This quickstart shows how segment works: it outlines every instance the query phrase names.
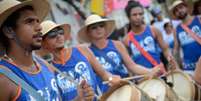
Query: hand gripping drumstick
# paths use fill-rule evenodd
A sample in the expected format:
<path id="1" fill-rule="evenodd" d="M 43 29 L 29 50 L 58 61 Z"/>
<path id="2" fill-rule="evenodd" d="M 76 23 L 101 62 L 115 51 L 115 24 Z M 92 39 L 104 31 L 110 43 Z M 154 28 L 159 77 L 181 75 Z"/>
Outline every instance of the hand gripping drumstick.
<path id="1" fill-rule="evenodd" d="M 143 78 L 147 76 L 148 75 L 139 75 L 137 76 L 133 76 L 120 79 L 122 80 L 130 80 Z M 108 81 L 103 81 L 103 84 L 108 84 L 110 82 Z"/>
<path id="2" fill-rule="evenodd" d="M 74 80 L 71 76 L 64 72 L 62 72 L 58 69 L 52 65 L 51 66 L 52 70 L 53 69 L 64 77 L 66 77 L 69 81 L 73 83 L 77 86 L 80 84 Z M 98 99 L 101 97 L 99 96 L 98 95 L 94 93 L 94 96 Z M 81 78 L 86 79 L 84 77 Z"/>

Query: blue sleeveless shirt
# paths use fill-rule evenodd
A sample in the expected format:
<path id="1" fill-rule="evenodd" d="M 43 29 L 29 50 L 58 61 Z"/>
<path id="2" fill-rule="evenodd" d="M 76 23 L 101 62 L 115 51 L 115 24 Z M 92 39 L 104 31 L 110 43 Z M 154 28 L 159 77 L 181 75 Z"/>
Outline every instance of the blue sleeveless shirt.
<path id="1" fill-rule="evenodd" d="M 85 79 L 87 83 L 93 87 L 94 91 L 96 90 L 96 83 L 95 74 L 89 62 L 85 56 L 76 48 L 72 48 L 72 53 L 70 59 L 67 61 L 66 61 L 64 65 L 55 63 L 52 64 L 61 71 L 66 73 L 70 76 L 75 80 L 75 82 L 79 83 L 83 80 Z M 61 92 L 62 100 L 63 101 L 70 101 L 74 99 L 77 95 L 77 85 L 66 78 L 64 78 L 59 74 L 57 74 L 57 82 Z"/>
<path id="2" fill-rule="evenodd" d="M 111 41 L 113 40 L 108 40 L 108 43 L 106 47 L 102 49 L 98 49 L 97 51 L 96 46 L 92 45 L 91 44 L 90 48 L 96 57 L 96 58 L 106 71 L 107 71 L 113 74 L 118 75 L 122 77 L 126 77 L 128 76 L 128 72 L 124 66 L 123 64 L 123 60 L 120 54 L 116 48 L 113 42 Z M 102 82 L 103 82 L 101 78 L 98 76 L 97 75 L 97 80 L 100 88 L 102 92 L 106 92 L 108 88 L 108 86 L 107 85 L 103 85 Z M 101 55 L 102 52 L 103 54 L 104 52 L 105 56 Z M 114 61 L 112 62 L 114 63 L 110 63 L 110 61 Z M 107 56 L 108 59 L 104 58 Z M 100 50 L 101 52 L 101 53 L 99 52 Z M 108 61 L 109 59 L 111 60 L 109 61 Z"/>
<path id="3" fill-rule="evenodd" d="M 39 73 L 35 74 L 30 74 L 19 69 L 19 68 L 3 59 L 0 61 L 0 65 L 2 65 L 8 68 L 13 72 L 27 83 L 32 87 L 45 98 L 45 101 L 60 101 L 58 86 L 57 86 L 54 74 L 46 67 L 45 62 L 44 64 L 41 60 L 34 57 L 36 62 L 40 64 L 41 70 Z M 22 88 L 20 96 L 17 99 L 17 101 L 35 101 L 35 99 L 30 95 L 23 89 Z"/>
<path id="4" fill-rule="evenodd" d="M 177 40 L 178 40 L 181 47 L 184 55 L 183 59 L 184 65 L 183 69 L 186 70 L 194 70 L 195 68 L 196 63 L 201 55 L 201 45 L 197 42 L 186 32 L 184 30 L 181 26 L 180 24 L 176 29 L 177 33 Z M 201 24 L 199 20 L 199 17 L 194 17 L 194 18 L 191 23 L 191 24 L 188 25 L 188 29 L 189 28 L 199 37 L 201 37 Z"/>
<path id="5" fill-rule="evenodd" d="M 143 49 L 150 54 L 153 58 L 154 59 L 158 62 L 159 65 L 160 61 L 160 53 L 157 48 L 157 42 L 153 36 L 153 34 L 151 30 L 150 26 L 146 26 L 145 31 L 138 35 L 133 35 L 134 37 L 138 42 Z M 140 52 L 136 47 L 130 40 L 129 42 L 129 46 L 131 50 L 132 54 L 132 58 L 136 64 L 139 64 L 148 68 L 152 68 L 153 66 L 150 61 L 147 60 Z"/>

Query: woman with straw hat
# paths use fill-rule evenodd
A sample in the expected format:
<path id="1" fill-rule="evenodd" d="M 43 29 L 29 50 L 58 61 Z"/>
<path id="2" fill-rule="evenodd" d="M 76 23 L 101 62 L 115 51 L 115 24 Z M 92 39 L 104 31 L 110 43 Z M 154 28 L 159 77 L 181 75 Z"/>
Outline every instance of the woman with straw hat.
<path id="1" fill-rule="evenodd" d="M 45 18 L 49 11 L 49 3 L 44 0 L 30 0 L 21 2 L 14 0 L 1 0 L 0 3 L 0 42 L 3 48 L 4 56 L 2 58 L 0 62 L 1 71 L 6 71 L 10 73 L 9 75 L 3 74 L 5 75 L 0 75 L 0 91 L 1 95 L 0 97 L 0 101 L 35 101 L 40 99 L 40 101 L 59 101 L 59 94 L 54 74 L 45 64 L 41 59 L 36 57 L 32 55 L 32 51 L 40 48 L 42 39 L 41 29 L 40 22 Z M 19 81 L 16 81 L 17 79 L 12 79 L 11 74 L 16 75 L 15 77 L 18 78 Z M 18 83 L 21 81 L 24 81 L 24 83 Z"/>
<path id="2" fill-rule="evenodd" d="M 123 65 L 125 65 L 129 71 L 130 70 L 132 73 L 141 74 L 146 74 L 151 73 L 150 70 L 147 69 L 139 65 L 135 64 L 129 56 L 127 51 L 123 44 L 119 41 L 109 40 L 106 38 L 111 34 L 115 27 L 115 23 L 114 20 L 111 20 L 103 18 L 97 15 L 91 15 L 85 20 L 85 24 L 84 27 L 81 28 L 78 34 L 78 38 L 80 42 L 82 42 L 91 43 L 90 48 L 95 55 L 100 64 L 101 63 L 105 70 L 106 70 L 111 73 L 116 75 L 120 75 L 122 77 L 127 77 L 128 75 L 128 73 L 126 69 Z M 102 91 L 103 92 L 107 91 L 108 88 L 107 85 L 103 85 L 101 82 L 103 81 L 98 77 L 98 82 L 100 87 Z M 158 70 L 156 68 L 155 70 L 151 72 L 155 74 Z"/>
<path id="3" fill-rule="evenodd" d="M 113 78 L 110 82 L 110 83 L 115 84 L 119 83 L 120 78 L 118 77 L 120 76 L 113 76 L 108 73 L 102 69 L 101 65 L 98 62 L 88 48 L 79 46 L 77 47 L 68 48 L 64 48 L 64 35 L 69 34 L 66 36 L 70 36 L 70 27 L 65 24 L 63 25 L 58 25 L 51 21 L 45 21 L 41 24 L 43 28 L 42 32 L 43 34 L 43 42 L 42 46 L 44 50 L 45 49 L 49 52 L 53 54 L 53 60 L 52 62 L 55 67 L 61 71 L 64 72 L 70 76 L 73 80 L 77 82 L 81 82 L 82 80 L 86 80 L 87 83 L 91 86 L 92 86 L 93 90 L 96 90 L 96 82 L 95 73 L 100 76 L 101 76 L 103 80 L 109 80 L 108 78 L 112 77 Z M 57 76 L 58 85 L 61 89 L 63 94 L 63 100 L 65 101 L 74 99 L 77 95 L 76 88 L 76 83 L 72 83 L 71 81 L 64 78 L 63 79 L 59 73 Z M 86 100 L 91 100 L 90 92 L 89 91 L 89 95 L 85 93 L 85 95 L 87 95 L 90 97 L 86 97 L 85 96 Z"/>

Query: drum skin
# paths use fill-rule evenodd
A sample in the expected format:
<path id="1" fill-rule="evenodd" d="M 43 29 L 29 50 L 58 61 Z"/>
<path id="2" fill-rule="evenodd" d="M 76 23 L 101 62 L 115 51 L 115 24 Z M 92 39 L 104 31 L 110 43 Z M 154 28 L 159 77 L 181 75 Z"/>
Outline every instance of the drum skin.
<path id="1" fill-rule="evenodd" d="M 179 101 L 179 100 L 175 92 L 166 84 L 165 83 L 165 82 L 159 79 L 150 79 L 152 80 L 147 80 L 143 81 L 140 83 L 139 83 L 138 87 L 148 94 L 150 98 L 151 97 L 154 101 Z"/>
<path id="2" fill-rule="evenodd" d="M 116 85 L 112 87 L 104 94 L 103 95 L 100 99 L 100 101 L 152 101 L 149 97 L 148 95 L 138 88 L 133 84 L 129 82 L 125 81 L 123 81 L 118 85 Z"/>
<path id="3" fill-rule="evenodd" d="M 200 95 L 201 91 L 199 87 L 197 86 L 199 85 L 196 85 L 191 76 L 181 71 L 174 71 L 170 73 L 167 76 L 167 78 L 168 82 L 172 82 L 174 86 L 173 85 L 173 89 L 182 101 L 188 101 L 201 100 L 201 93 Z"/>

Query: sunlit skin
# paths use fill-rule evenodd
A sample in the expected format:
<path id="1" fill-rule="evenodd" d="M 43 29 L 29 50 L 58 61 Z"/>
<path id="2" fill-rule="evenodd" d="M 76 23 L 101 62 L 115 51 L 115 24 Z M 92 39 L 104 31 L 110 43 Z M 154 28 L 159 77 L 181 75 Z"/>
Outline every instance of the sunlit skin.
<path id="1" fill-rule="evenodd" d="M 64 34 L 58 34 L 54 37 L 49 38 L 48 36 L 43 39 L 45 41 L 42 42 L 43 46 L 48 48 L 50 50 L 60 49 L 64 48 L 64 44 L 65 40 Z"/>
<path id="2" fill-rule="evenodd" d="M 20 45 L 21 45 L 23 46 L 19 46 L 19 45 L 17 46 L 25 48 L 32 50 L 39 49 L 41 46 L 42 38 L 41 29 L 42 29 L 40 25 L 40 21 L 38 17 L 35 14 L 35 13 L 29 10 L 25 10 L 21 15 L 20 19 L 17 22 L 17 28 L 13 29 L 16 35 L 15 39 L 17 39 L 15 40 L 10 40 L 11 45 L 14 44 L 16 45 L 16 40 L 18 40 L 20 41 Z"/>
<path id="3" fill-rule="evenodd" d="M 134 7 L 136 8 L 132 8 L 130 14 L 130 18 L 129 19 L 132 25 L 138 27 L 142 25 L 143 23 L 144 16 L 144 12 L 142 8 L 140 7 Z"/>
<path id="4" fill-rule="evenodd" d="M 182 4 L 179 5 L 175 7 L 173 13 L 174 11 L 175 16 L 179 19 L 182 20 L 186 18 L 188 14 L 188 10 L 186 6 Z"/>
<path id="5" fill-rule="evenodd" d="M 19 68 L 24 70 L 26 72 L 30 73 L 34 73 L 38 71 L 37 67 L 33 68 L 32 67 L 33 63 L 32 50 L 39 49 L 41 46 L 42 37 L 40 32 L 42 28 L 41 28 L 39 19 L 36 15 L 32 10 L 22 10 L 24 11 L 20 11 L 20 16 L 17 20 L 16 24 L 16 28 L 10 29 L 10 32 L 4 31 L 4 34 L 10 39 L 8 40 L 10 44 L 8 47 L 7 54 Z M 0 93 L 2 94 L 0 97 L 0 101 L 9 101 L 14 99 L 14 97 L 16 97 L 18 89 L 17 85 L 4 76 L 0 75 Z M 32 68 L 30 72 L 30 70 L 29 68 Z"/>
<path id="6" fill-rule="evenodd" d="M 106 32 L 104 26 L 105 28 L 105 23 L 103 22 L 99 23 L 93 24 L 89 26 L 88 25 L 88 29 L 87 27 L 89 38 L 90 36 L 92 40 L 97 40 L 104 39 L 108 36 L 106 36 Z"/>

